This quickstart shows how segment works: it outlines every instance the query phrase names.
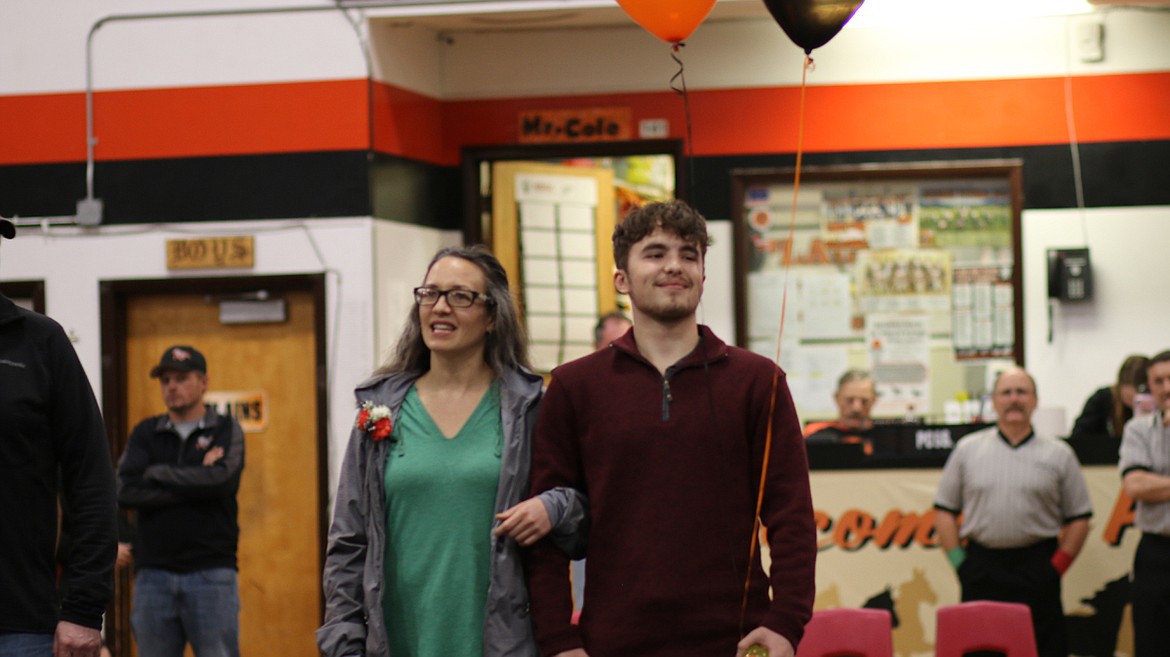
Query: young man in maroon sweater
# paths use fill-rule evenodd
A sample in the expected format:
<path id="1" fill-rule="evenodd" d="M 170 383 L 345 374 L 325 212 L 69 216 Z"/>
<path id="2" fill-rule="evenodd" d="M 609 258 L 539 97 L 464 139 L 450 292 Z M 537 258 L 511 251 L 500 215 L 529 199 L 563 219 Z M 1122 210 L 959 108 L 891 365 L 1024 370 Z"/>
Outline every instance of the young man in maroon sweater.
<path id="1" fill-rule="evenodd" d="M 540 650 L 548 657 L 740 657 L 755 643 L 768 649 L 770 657 L 791 657 L 812 611 L 816 549 L 806 456 L 798 420 L 782 372 L 767 358 L 725 344 L 695 318 L 704 285 L 704 256 L 709 242 L 703 217 L 681 202 L 650 204 L 634 211 L 614 230 L 615 286 L 633 300 L 634 329 L 608 347 L 554 370 L 538 419 L 532 474 L 534 494 L 558 486 L 576 487 L 591 499 L 584 609 L 578 626 L 572 625 L 568 559 L 545 540 L 532 549 L 528 566 L 531 606 Z M 764 573 L 757 550 L 748 564 L 758 488 L 769 420 L 772 424 L 772 446 L 760 514 L 771 548 L 771 574 Z"/>

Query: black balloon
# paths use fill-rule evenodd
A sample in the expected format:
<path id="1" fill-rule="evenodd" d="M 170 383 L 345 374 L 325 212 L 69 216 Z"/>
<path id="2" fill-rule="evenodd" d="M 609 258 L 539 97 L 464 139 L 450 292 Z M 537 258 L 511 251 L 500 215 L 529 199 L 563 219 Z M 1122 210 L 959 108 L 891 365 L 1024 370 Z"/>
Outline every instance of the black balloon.
<path id="1" fill-rule="evenodd" d="M 776 21 L 794 43 L 803 48 L 806 54 L 830 41 L 842 28 L 862 4 L 863 0 L 762 0 Z"/>

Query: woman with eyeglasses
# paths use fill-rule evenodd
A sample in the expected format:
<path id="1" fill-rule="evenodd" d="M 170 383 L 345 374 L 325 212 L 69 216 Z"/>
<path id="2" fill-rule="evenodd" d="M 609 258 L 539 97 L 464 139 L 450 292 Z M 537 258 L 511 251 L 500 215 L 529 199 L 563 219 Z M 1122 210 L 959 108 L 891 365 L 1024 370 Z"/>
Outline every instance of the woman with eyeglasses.
<path id="1" fill-rule="evenodd" d="M 411 657 L 447 655 L 497 657 L 538 655 L 528 614 L 528 599 L 519 551 L 552 531 L 557 544 L 579 559 L 572 543 L 585 514 L 584 499 L 569 490 L 557 490 L 523 501 L 528 489 L 532 437 L 543 379 L 529 370 L 525 341 L 502 265 L 484 246 L 441 249 L 429 265 L 423 285 L 414 290 L 415 307 L 390 359 L 356 390 L 359 412 L 342 465 L 324 571 L 326 618 L 316 637 L 325 657 L 357 655 Z"/>

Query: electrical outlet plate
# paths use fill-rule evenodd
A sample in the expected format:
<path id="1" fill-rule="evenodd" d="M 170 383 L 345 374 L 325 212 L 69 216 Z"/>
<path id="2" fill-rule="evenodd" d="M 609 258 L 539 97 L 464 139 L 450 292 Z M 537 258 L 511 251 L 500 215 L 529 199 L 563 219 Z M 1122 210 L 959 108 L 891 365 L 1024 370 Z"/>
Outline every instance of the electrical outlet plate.
<path id="1" fill-rule="evenodd" d="M 1080 61 L 1085 63 L 1100 62 L 1104 59 L 1103 42 L 1104 38 L 1104 26 L 1101 18 L 1093 16 L 1079 18 L 1075 23 L 1073 39 L 1075 51 Z"/>

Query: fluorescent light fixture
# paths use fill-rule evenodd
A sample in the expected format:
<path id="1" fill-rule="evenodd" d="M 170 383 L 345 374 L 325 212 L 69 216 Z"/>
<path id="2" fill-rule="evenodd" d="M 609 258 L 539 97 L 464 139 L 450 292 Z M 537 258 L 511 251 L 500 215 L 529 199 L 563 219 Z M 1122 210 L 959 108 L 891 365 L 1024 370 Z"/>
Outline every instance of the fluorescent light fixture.
<path id="1" fill-rule="evenodd" d="M 867 0 L 844 27 L 903 27 L 915 25 L 940 25 L 951 24 L 996 23 L 1011 19 L 1083 14 L 1093 13 L 1093 6 L 1086 0 L 981 0 L 977 2 L 957 0 Z"/>

